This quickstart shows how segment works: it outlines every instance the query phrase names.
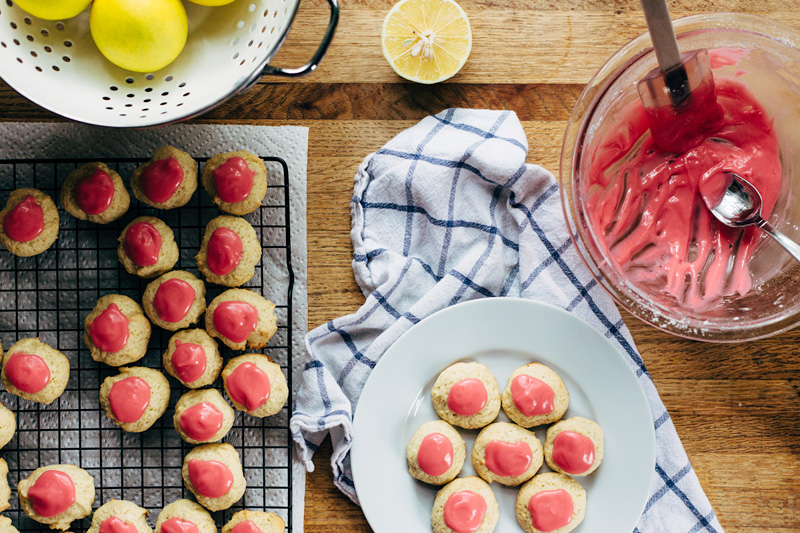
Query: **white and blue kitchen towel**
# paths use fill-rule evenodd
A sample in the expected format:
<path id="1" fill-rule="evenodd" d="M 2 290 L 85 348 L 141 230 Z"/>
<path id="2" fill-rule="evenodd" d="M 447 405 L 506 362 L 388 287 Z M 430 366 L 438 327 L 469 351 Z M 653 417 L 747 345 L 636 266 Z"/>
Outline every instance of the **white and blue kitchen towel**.
<path id="1" fill-rule="evenodd" d="M 364 385 L 376 363 L 397 338 L 420 320 L 450 305 L 481 297 L 514 296 L 543 301 L 569 310 L 602 332 L 626 356 L 648 398 L 656 430 L 657 456 L 650 497 L 635 532 L 722 532 L 721 528 L 691 466 L 669 416 L 610 296 L 597 284 L 577 254 L 564 223 L 557 185 L 552 175 L 540 166 L 526 164 L 528 140 L 515 113 L 509 112 L 449 109 L 404 131 L 377 152 L 367 157 L 357 172 L 351 207 L 354 275 L 367 300 L 356 313 L 331 321 L 306 335 L 308 357 L 290 426 L 307 469 L 313 469 L 311 457 L 327 433 L 331 434 L 334 449 L 332 463 L 336 485 L 357 504 L 349 462 L 353 414 Z"/>

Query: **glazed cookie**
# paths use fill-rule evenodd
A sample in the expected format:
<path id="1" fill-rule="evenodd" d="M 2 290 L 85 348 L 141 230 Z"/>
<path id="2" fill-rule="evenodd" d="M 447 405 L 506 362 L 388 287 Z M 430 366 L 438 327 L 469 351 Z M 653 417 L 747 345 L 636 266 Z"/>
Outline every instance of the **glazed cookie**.
<path id="1" fill-rule="evenodd" d="M 481 479 L 475 476 L 469 476 L 464 478 L 457 478 L 441 489 L 436 495 L 431 516 L 431 523 L 434 533 L 450 533 L 466 531 L 474 533 L 493 533 L 499 519 L 499 507 L 496 499 L 489 485 Z"/>
<path id="2" fill-rule="evenodd" d="M 92 518 L 91 525 L 86 533 L 152 533 L 152 530 L 147 523 L 146 517 L 150 512 L 126 500 L 117 500 L 111 499 L 96 510 Z"/>
<path id="3" fill-rule="evenodd" d="M 197 322 L 206 308 L 204 283 L 192 274 L 185 271 L 172 271 L 162 275 L 147 285 L 143 295 L 143 303 L 146 314 L 154 324 L 167 330 L 174 331 L 184 328 Z"/>
<path id="4" fill-rule="evenodd" d="M 36 189 L 30 188 L 21 188 L 11 192 L 4 208 L 0 213 L 0 242 L 12 254 L 23 257 L 33 256 L 41 253 L 48 249 L 57 239 L 59 228 L 59 215 L 56 205 L 48 195 Z"/>
<path id="5" fill-rule="evenodd" d="M 137 168 L 134 172 L 131 179 L 131 188 L 136 198 L 154 208 L 166 210 L 182 206 L 188 203 L 197 187 L 197 163 L 189 154 L 171 146 L 166 146 L 156 151 L 149 162 Z"/>
<path id="6" fill-rule="evenodd" d="M 269 512 L 244 510 L 238 512 L 233 515 L 228 523 L 223 526 L 222 533 L 281 533 L 285 531 L 285 523 L 281 517 L 274 513 Z"/>
<path id="7" fill-rule="evenodd" d="M 479 363 L 457 363 L 447 368 L 440 373 L 433 386 L 431 392 L 433 404 L 436 411 L 441 418 L 453 425 L 468 429 L 481 428 L 494 421 L 500 411 L 500 391 L 495 378 L 485 366 Z"/>
<path id="8" fill-rule="evenodd" d="M 206 331 L 213 337 L 217 337 L 231 349 L 240 350 L 247 348 L 260 348 L 264 347 L 277 330 L 277 318 L 274 311 L 276 305 L 255 292 L 244 289 L 229 289 L 218 295 L 209 305 L 206 311 Z"/>
<path id="9" fill-rule="evenodd" d="M 183 440 L 191 444 L 200 444 L 220 441 L 231 430 L 235 417 L 235 412 L 216 389 L 202 389 L 187 392 L 181 396 L 176 405 L 173 420 L 175 428 Z"/>
<path id="10" fill-rule="evenodd" d="M 7 391 L 24 399 L 45 404 L 49 404 L 61 396 L 69 380 L 70 364 L 66 356 L 61 352 L 42 342 L 37 338 L 20 339 L 10 347 L 3 358 L 3 367 L 0 377 Z"/>
<path id="11" fill-rule="evenodd" d="M 119 245 L 117 251 L 118 258 L 128 273 L 144 278 L 152 278 L 171 270 L 179 258 L 179 252 L 172 229 L 161 220 L 155 217 L 141 216 L 130 222 L 123 230 L 119 238 Z"/>
<path id="12" fill-rule="evenodd" d="M 205 232 L 199 253 L 195 257 L 199 271 L 203 274 L 208 282 L 231 287 L 237 287 L 249 281 L 254 276 L 256 264 L 260 261 L 262 254 L 262 249 L 255 230 L 246 220 L 240 217 L 228 216 L 220 216 L 211 220 L 206 227 Z"/>
<path id="13" fill-rule="evenodd" d="M 70 173 L 65 180 L 61 190 L 61 203 L 65 210 L 73 216 L 81 220 L 87 220 L 95 223 L 106 224 L 119 218 L 127 212 L 130 204 L 130 197 L 119 174 L 102 162 L 92 162 L 83 165 Z"/>
<path id="14" fill-rule="evenodd" d="M 472 463 L 480 477 L 490 483 L 494 481 L 507 486 L 516 486 L 532 478 L 543 464 L 542 444 L 535 434 L 514 424 L 499 422 L 489 425 L 480 432 L 475 441 L 472 452 Z"/>
<path id="15" fill-rule="evenodd" d="M 118 375 L 107 377 L 103 382 L 100 389 L 100 402 L 108 417 L 123 430 L 134 433 L 143 432 L 152 426 L 164 413 L 168 406 L 171 392 L 169 383 L 162 373 L 153 369 L 142 367 L 122 367 Z"/>
<path id="16" fill-rule="evenodd" d="M 205 165 L 202 177 L 203 185 L 213 201 L 222 211 L 237 215 L 243 215 L 255 211 L 261 204 L 266 194 L 267 188 L 266 168 L 263 160 L 256 156 L 245 151 L 237 151 L 218 154 L 209 159 Z"/>
<path id="17" fill-rule="evenodd" d="M 111 366 L 121 366 L 140 360 L 146 353 L 151 333 L 151 326 L 138 303 L 125 295 L 112 294 L 101 297 L 92 311 L 84 320 L 84 341 L 95 361 L 102 362 Z"/>
<path id="18" fill-rule="evenodd" d="M 231 444 L 223 443 L 221 444 L 205 444 L 195 447 L 185 456 L 182 471 L 183 478 L 187 487 L 195 496 L 198 502 L 210 511 L 217 511 L 227 509 L 242 498 L 246 488 L 246 484 L 239 455 Z"/>
<path id="19" fill-rule="evenodd" d="M 168 347 L 163 356 L 163 364 L 166 371 L 185 386 L 192 389 L 203 387 L 212 384 L 220 374 L 223 362 L 216 342 L 204 329 L 190 329 L 177 332 L 169 340 Z"/>
<path id="20" fill-rule="evenodd" d="M 542 364 L 534 362 L 523 366 L 515 370 L 508 379 L 507 385 L 502 395 L 502 408 L 511 420 L 521 426 L 527 428 L 555 422 L 563 416 L 569 406 L 569 393 L 562 379 L 550 368 Z"/>
<path id="21" fill-rule="evenodd" d="M 10 507 L 9 501 L 11 496 L 11 490 L 8 483 L 7 477 L 9 469 L 5 460 L 0 457 L 0 512 L 4 511 Z"/>
<path id="22" fill-rule="evenodd" d="M 225 390 L 236 409 L 246 412 L 253 416 L 260 417 L 270 416 L 279 412 L 286 403 L 289 393 L 286 379 L 279 365 L 273 363 L 268 356 L 261 354 L 245 354 L 229 360 L 222 372 L 222 377 Z"/>
<path id="23" fill-rule="evenodd" d="M 159 514 L 155 529 L 155 533 L 217 533 L 216 523 L 213 518 L 205 508 L 195 502 L 185 499 L 181 499 L 167 505 Z"/>
<path id="24" fill-rule="evenodd" d="M 0 533 L 20 533 L 13 525 L 10 518 L 2 516 L 0 516 Z"/>
<path id="25" fill-rule="evenodd" d="M 586 507 L 586 493 L 579 483 L 570 477 L 560 473 L 547 472 L 537 475 L 521 487 L 516 499 L 516 515 L 519 524 L 526 533 L 538 533 L 542 532 L 559 533 L 567 533 L 573 530 L 583 521 Z"/>
<path id="26" fill-rule="evenodd" d="M 466 456 L 466 448 L 464 440 L 452 426 L 446 422 L 439 420 L 422 424 L 413 435 L 407 446 L 406 454 L 410 475 L 421 481 L 434 485 L 443 485 L 450 482 L 461 472 Z"/>
<path id="27" fill-rule="evenodd" d="M 586 476 L 598 468 L 603 458 L 603 443 L 604 439 L 602 428 L 594 421 L 581 417 L 572 417 L 560 421 L 548 427 L 544 449 L 545 460 L 548 466 L 558 472 L 575 476 Z"/>
<path id="28" fill-rule="evenodd" d="M 18 491 L 20 506 L 30 518 L 40 523 L 49 525 L 51 529 L 67 530 L 72 521 L 84 518 L 91 514 L 95 495 L 94 480 L 88 472 L 74 465 L 62 464 L 37 468 L 30 476 L 18 483 Z"/>
<path id="29" fill-rule="evenodd" d="M 16 419 L 13 412 L 0 403 L 0 449 L 10 442 L 16 431 Z"/>

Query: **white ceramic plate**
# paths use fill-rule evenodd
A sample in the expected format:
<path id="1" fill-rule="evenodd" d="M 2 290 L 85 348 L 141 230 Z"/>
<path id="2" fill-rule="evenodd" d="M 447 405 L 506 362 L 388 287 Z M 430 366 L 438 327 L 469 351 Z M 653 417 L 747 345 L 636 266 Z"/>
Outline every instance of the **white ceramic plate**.
<path id="1" fill-rule="evenodd" d="M 471 301 L 442 310 L 414 326 L 389 348 L 367 381 L 355 413 L 352 464 L 355 485 L 365 516 L 376 533 L 430 532 L 430 514 L 437 488 L 413 479 L 408 473 L 405 452 L 408 441 L 421 423 L 438 419 L 430 399 L 430 389 L 441 370 L 458 361 L 477 361 L 490 368 L 502 390 L 514 369 L 534 360 L 548 365 L 562 377 L 570 393 L 570 404 L 565 417 L 582 416 L 598 421 L 605 433 L 604 460 L 598 469 L 586 478 L 577 478 L 588 494 L 585 519 L 575 532 L 620 533 L 633 531 L 646 502 L 655 463 L 655 440 L 653 423 L 647 401 L 632 369 L 617 349 L 595 329 L 565 310 L 528 300 L 509 298 L 491 298 Z M 515 516 L 514 506 L 518 488 L 490 484 L 500 504 L 500 518 L 496 533 L 521 531 Z M 460 476 L 476 475 L 469 459 L 477 430 L 459 430 L 467 443 L 467 459 Z M 509 421 L 501 409 L 498 421 Z M 535 432 L 544 442 L 544 428 Z"/>

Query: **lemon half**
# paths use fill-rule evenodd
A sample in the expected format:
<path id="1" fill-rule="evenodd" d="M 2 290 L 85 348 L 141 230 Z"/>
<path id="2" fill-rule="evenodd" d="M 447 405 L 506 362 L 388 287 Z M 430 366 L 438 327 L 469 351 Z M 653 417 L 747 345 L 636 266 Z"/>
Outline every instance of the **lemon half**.
<path id="1" fill-rule="evenodd" d="M 469 21 L 463 9 L 453 0 L 400 0 L 390 11 L 385 18 L 382 33 L 382 47 L 384 55 L 397 74 L 411 81 L 427 84 L 437 83 L 454 76 L 464 65 L 471 51 L 472 37 Z"/>

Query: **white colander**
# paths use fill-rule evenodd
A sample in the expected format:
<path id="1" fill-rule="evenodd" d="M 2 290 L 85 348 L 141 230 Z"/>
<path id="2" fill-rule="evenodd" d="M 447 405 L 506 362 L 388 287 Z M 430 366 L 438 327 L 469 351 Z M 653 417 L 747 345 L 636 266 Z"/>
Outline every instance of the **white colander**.
<path id="1" fill-rule="evenodd" d="M 46 21 L 33 17 L 8 0 L 0 5 L 0 77 L 19 93 L 48 110 L 71 119 L 91 124 L 114 127 L 147 127 L 183 120 L 205 112 L 231 96 L 250 87 L 264 74 L 298 76 L 312 72 L 318 65 L 331 41 L 338 19 L 338 0 L 328 0 L 331 8 L 330 22 L 319 49 L 309 63 L 297 69 L 281 69 L 268 65 L 287 35 L 301 0 L 237 0 L 225 6 L 207 7 L 185 2 L 189 23 L 189 34 L 186 46 L 175 61 L 163 69 L 150 73 L 136 73 L 116 67 L 101 55 L 90 35 L 88 9 L 76 17 L 62 21 Z"/>

